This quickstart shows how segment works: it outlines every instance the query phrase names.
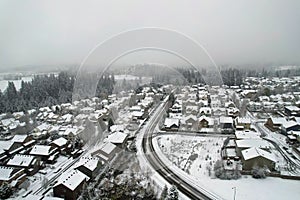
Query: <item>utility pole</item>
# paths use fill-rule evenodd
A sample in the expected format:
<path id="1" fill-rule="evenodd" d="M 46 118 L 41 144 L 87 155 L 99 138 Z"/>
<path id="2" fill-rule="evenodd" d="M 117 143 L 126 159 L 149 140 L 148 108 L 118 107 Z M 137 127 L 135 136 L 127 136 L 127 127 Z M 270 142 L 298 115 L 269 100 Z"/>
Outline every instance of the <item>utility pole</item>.
<path id="1" fill-rule="evenodd" d="M 236 187 L 232 187 L 233 190 L 234 188 L 234 200 L 236 200 Z"/>

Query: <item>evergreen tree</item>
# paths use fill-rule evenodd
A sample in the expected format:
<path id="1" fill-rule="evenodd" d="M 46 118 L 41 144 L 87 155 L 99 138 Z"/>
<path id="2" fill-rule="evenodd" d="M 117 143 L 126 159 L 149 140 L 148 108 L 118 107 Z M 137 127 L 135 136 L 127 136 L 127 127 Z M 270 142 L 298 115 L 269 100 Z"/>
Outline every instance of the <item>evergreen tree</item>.
<path id="1" fill-rule="evenodd" d="M 170 200 L 178 200 L 179 199 L 178 194 L 178 193 L 177 189 L 175 185 L 172 185 L 172 186 L 169 191 L 167 199 Z"/>
<path id="2" fill-rule="evenodd" d="M 168 195 L 168 189 L 166 185 L 165 185 L 163 190 L 160 196 L 160 200 L 166 200 L 166 199 Z"/>
<path id="3" fill-rule="evenodd" d="M 0 187 L 0 197 L 1 199 L 5 199 L 9 198 L 12 194 L 13 192 L 11 187 L 8 183 L 4 182 Z"/>

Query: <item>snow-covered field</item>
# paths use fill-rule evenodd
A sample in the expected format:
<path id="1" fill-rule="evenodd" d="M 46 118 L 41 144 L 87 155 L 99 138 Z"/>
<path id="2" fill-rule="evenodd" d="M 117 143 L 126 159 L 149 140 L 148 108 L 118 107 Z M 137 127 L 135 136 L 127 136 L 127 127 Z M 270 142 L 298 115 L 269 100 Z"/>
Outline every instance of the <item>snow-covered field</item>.
<path id="1" fill-rule="evenodd" d="M 202 137 L 192 136 L 170 135 L 163 136 L 158 136 L 157 141 L 163 152 L 167 156 L 169 160 L 177 166 L 189 174 L 192 174 L 196 177 L 208 176 L 208 171 L 213 169 L 213 166 L 216 160 L 221 159 L 220 153 L 224 138 L 216 137 Z"/>
<path id="2" fill-rule="evenodd" d="M 169 161 L 168 166 L 176 166 L 184 170 L 187 177 L 192 181 L 194 181 L 205 187 L 205 189 L 225 199 L 233 199 L 234 189 L 232 188 L 236 187 L 236 199 L 250 200 L 251 199 L 281 199 L 296 199 L 300 196 L 299 184 L 300 186 L 300 181 L 282 179 L 278 178 L 255 179 L 250 176 L 243 176 L 237 180 L 221 180 L 209 176 L 209 165 L 213 170 L 213 163 L 220 158 L 220 153 L 217 152 L 221 147 L 223 138 L 211 137 L 189 136 L 175 135 L 162 135 L 156 137 L 153 141 L 155 146 L 159 146 L 157 153 L 164 161 Z M 182 168 L 183 164 L 179 161 L 186 163 L 187 157 L 188 159 L 193 152 L 198 154 L 197 158 L 190 165 L 190 169 Z M 210 164 L 212 161 L 212 167 Z"/>
<path id="3" fill-rule="evenodd" d="M 0 80 L 0 89 L 2 92 L 7 88 L 8 84 L 8 82 L 13 82 L 17 90 L 19 90 L 21 87 L 21 83 L 22 81 L 27 82 L 28 82 L 32 81 L 33 77 L 31 76 L 27 76 L 29 77 L 22 77 L 22 79 L 20 80 Z"/>

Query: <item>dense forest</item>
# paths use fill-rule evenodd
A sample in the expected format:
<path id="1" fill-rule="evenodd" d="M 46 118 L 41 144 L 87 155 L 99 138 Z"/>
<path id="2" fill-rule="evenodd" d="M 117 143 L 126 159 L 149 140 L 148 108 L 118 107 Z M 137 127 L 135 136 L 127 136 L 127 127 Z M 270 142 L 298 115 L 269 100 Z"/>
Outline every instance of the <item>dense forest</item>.
<path id="1" fill-rule="evenodd" d="M 13 82 L 9 82 L 6 90 L 2 92 L 0 90 L 0 113 L 12 112 L 21 111 L 25 111 L 30 109 L 70 102 L 72 101 L 72 93 L 75 79 L 75 75 L 65 72 L 61 72 L 57 75 L 52 74 L 48 75 L 40 75 L 34 76 L 32 82 L 26 82 L 22 81 L 20 90 L 17 91 Z M 113 90 L 113 85 L 115 84 L 114 75 L 107 75 L 102 76 L 99 80 L 97 88 L 97 96 L 103 96 L 111 94 Z M 85 79 L 89 80 L 91 76 L 96 76 L 93 74 L 87 74 Z M 88 87 L 88 84 L 85 86 Z"/>
<path id="2" fill-rule="evenodd" d="M 9 82 L 7 89 L 4 91 L 0 91 L 0 113 L 21 111 L 25 111 L 30 109 L 70 102 L 72 101 L 72 94 L 74 85 L 75 77 L 74 73 L 65 72 L 61 72 L 57 75 L 52 74 L 48 75 L 36 75 L 31 82 L 24 82 L 22 81 L 20 90 L 17 91 L 13 82 Z M 244 77 L 277 77 L 300 76 L 300 69 L 276 70 L 272 71 L 263 69 L 261 70 L 249 70 L 232 68 L 221 69 L 220 73 L 224 84 L 230 86 L 243 84 Z M 206 76 L 207 70 L 197 71 L 189 69 L 178 68 L 177 70 L 169 71 L 165 73 L 160 72 L 160 70 L 154 70 L 157 72 L 152 77 L 152 82 L 163 84 L 169 83 L 176 84 L 190 84 L 205 83 L 202 75 Z M 96 96 L 103 98 L 112 93 L 116 85 L 114 74 L 104 74 L 99 79 L 96 92 Z M 82 84 L 82 89 L 84 90 L 90 88 L 91 80 L 95 80 L 94 76 L 98 76 L 94 73 L 87 73 Z M 123 89 L 127 84 L 132 88 L 129 83 L 124 80 L 120 83 Z M 136 86 L 140 85 L 142 80 L 137 80 Z M 148 71 L 149 66 L 144 66 L 143 69 L 147 67 Z"/>
<path id="3" fill-rule="evenodd" d="M 229 68 L 225 69 L 221 69 L 220 72 L 224 85 L 233 86 L 238 86 L 242 84 L 245 77 L 285 77 L 296 76 L 300 76 L 300 69 L 275 70 L 272 70 L 274 71 L 264 69 L 260 70 L 239 69 L 235 68 Z M 205 83 L 202 77 L 202 75 L 206 76 L 206 73 L 210 73 L 203 70 L 201 72 L 192 70 L 179 69 L 180 73 L 184 76 L 188 83 L 194 84 L 201 83 Z"/>

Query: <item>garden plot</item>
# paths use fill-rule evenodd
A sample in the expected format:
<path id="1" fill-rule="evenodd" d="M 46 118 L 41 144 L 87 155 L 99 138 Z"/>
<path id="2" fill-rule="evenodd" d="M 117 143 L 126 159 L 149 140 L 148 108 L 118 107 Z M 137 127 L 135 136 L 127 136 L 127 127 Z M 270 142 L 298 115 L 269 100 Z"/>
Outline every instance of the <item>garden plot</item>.
<path id="1" fill-rule="evenodd" d="M 222 145 L 225 138 L 215 137 L 192 136 L 178 135 L 160 135 L 157 139 L 159 146 L 166 157 L 175 165 L 182 170 L 189 174 L 191 174 L 196 177 L 210 176 L 213 169 L 214 163 L 221 158 L 220 154 Z"/>

